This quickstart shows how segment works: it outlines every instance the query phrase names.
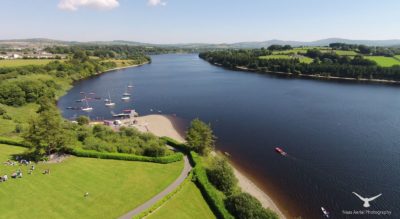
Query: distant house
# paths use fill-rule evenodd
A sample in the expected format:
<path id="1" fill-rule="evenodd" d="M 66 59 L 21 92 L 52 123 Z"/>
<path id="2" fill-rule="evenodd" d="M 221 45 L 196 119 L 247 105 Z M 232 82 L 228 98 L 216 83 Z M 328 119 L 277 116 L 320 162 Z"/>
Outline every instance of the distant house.
<path id="1" fill-rule="evenodd" d="M 0 59 L 9 59 L 9 56 L 7 55 L 1 55 L 0 53 Z"/>
<path id="2" fill-rule="evenodd" d="M 21 58 L 23 57 L 19 54 L 14 53 L 14 54 L 11 55 L 11 58 L 16 59 Z"/>

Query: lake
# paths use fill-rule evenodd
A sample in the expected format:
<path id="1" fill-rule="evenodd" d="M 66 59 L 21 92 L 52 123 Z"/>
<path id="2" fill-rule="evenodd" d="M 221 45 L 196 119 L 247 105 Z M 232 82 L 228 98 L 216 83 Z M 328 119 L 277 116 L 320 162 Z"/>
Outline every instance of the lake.
<path id="1" fill-rule="evenodd" d="M 233 162 L 275 200 L 289 216 L 301 216 L 305 218 L 322 218 L 320 207 L 324 206 L 331 214 L 333 218 L 354 218 L 354 216 L 344 214 L 343 211 L 363 210 L 392 212 L 391 218 L 400 218 L 400 87 L 380 84 L 367 84 L 351 82 L 339 82 L 286 78 L 229 70 L 214 66 L 198 58 L 197 54 L 170 54 L 153 56 L 151 64 L 106 73 L 77 83 L 58 103 L 64 117 L 70 119 L 86 113 L 74 110 L 66 110 L 66 107 L 82 105 L 74 101 L 83 97 L 80 92 L 94 92 L 96 96 L 105 98 L 110 93 L 112 100 L 116 102 L 116 107 L 111 110 L 105 107 L 103 101 L 91 101 L 87 102 L 95 109 L 88 115 L 93 119 L 111 119 L 113 113 L 118 113 L 125 109 L 134 109 L 141 115 L 158 113 L 173 114 L 187 121 L 197 117 L 211 124 L 217 137 L 217 149 L 230 154 Z M 361 200 L 351 193 L 355 192 L 364 197 L 370 197 L 383 193 L 380 197 L 370 203 L 372 207 L 364 208 Z M 134 86 L 131 101 L 123 103 L 120 99 L 130 82 Z M 283 157 L 273 150 L 279 145 L 289 156 Z M 365 215 L 363 218 L 385 218 L 385 216 Z"/>

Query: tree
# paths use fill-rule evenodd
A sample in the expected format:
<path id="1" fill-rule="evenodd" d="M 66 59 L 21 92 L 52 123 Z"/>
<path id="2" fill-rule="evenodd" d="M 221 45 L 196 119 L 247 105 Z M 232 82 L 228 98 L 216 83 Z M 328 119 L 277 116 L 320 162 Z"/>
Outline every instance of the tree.
<path id="1" fill-rule="evenodd" d="M 210 125 L 205 124 L 205 123 L 198 119 L 194 119 L 191 123 L 189 128 L 187 132 L 187 136 L 186 139 L 188 144 L 191 148 L 197 152 L 202 155 L 207 155 L 215 146 L 215 137 L 211 128 Z"/>
<path id="2" fill-rule="evenodd" d="M 90 121 L 89 117 L 85 116 L 79 116 L 76 120 L 79 125 L 88 125 Z"/>
<path id="3" fill-rule="evenodd" d="M 61 151 L 66 148 L 66 147 L 71 140 L 70 132 L 68 130 L 64 130 L 63 126 L 63 122 L 59 113 L 56 107 L 53 105 L 46 109 L 42 110 L 39 114 L 38 118 L 32 119 L 29 127 L 24 137 L 25 142 L 31 147 L 36 158 L 40 158 L 46 155 L 57 152 Z"/>
<path id="4" fill-rule="evenodd" d="M 236 187 L 238 181 L 234 174 L 232 167 L 229 164 L 224 158 L 215 158 L 212 163 L 210 168 L 208 169 L 207 170 L 207 175 L 210 181 L 214 186 L 225 194 L 229 196 L 233 193 Z"/>
<path id="5" fill-rule="evenodd" d="M 239 193 L 239 194 L 228 197 L 226 201 L 226 206 L 228 210 L 233 215 L 238 219 L 247 219 L 251 218 L 262 219 L 278 219 L 278 215 L 269 209 L 267 209 L 263 208 L 261 204 L 258 200 L 247 193 Z"/>

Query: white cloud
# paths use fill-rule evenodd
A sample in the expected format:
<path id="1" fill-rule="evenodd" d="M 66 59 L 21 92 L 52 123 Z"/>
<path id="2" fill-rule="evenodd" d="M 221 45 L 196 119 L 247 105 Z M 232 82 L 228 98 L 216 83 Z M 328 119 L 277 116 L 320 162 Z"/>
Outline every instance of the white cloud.
<path id="1" fill-rule="evenodd" d="M 148 5 L 153 6 L 165 6 L 167 3 L 165 1 L 159 0 L 148 0 Z"/>
<path id="2" fill-rule="evenodd" d="M 58 7 L 63 10 L 67 10 L 74 11 L 78 10 L 81 7 L 87 7 L 102 10 L 107 10 L 115 8 L 119 6 L 119 4 L 118 0 L 60 0 Z"/>

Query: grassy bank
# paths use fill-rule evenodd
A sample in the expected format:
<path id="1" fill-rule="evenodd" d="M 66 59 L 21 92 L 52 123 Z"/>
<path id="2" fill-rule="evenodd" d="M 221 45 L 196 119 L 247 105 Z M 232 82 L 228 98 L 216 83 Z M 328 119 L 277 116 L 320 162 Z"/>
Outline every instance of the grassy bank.
<path id="1" fill-rule="evenodd" d="M 210 208 L 205 201 L 200 191 L 193 182 L 188 182 L 190 183 L 185 184 L 183 188 L 165 204 L 158 209 L 147 217 L 149 219 L 173 219 L 177 218 L 182 219 L 188 218 L 187 219 L 195 218 L 210 219 L 216 218 L 212 212 Z"/>
<path id="2" fill-rule="evenodd" d="M 169 164 L 160 164 L 137 162 L 70 157 L 60 163 L 54 164 L 38 164 L 32 175 L 27 175 L 28 167 L 22 165 L 23 179 L 10 179 L 6 182 L 0 183 L 0 189 L 2 212 L 2 217 L 9 218 L 115 218 L 141 204 L 163 190 L 178 177 L 183 167 L 183 162 L 176 162 Z M 10 155 L 23 152 L 26 148 L 4 145 L 0 144 L 0 161 L 3 162 L 9 159 Z M 0 175 L 8 174 L 9 176 L 19 168 L 15 166 L 2 166 Z M 52 172 L 48 176 L 40 173 L 47 168 Z M 84 193 L 89 191 L 89 196 L 85 198 Z"/>

